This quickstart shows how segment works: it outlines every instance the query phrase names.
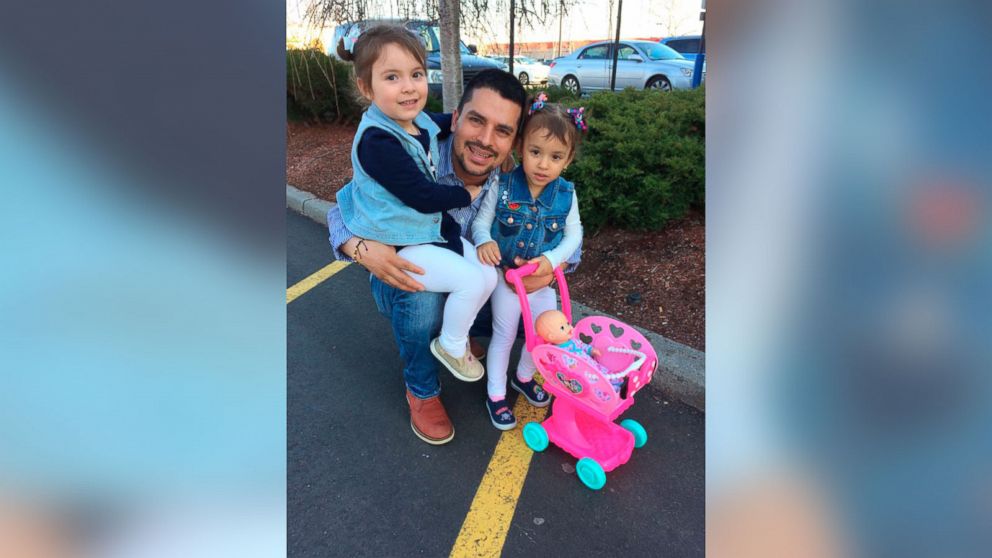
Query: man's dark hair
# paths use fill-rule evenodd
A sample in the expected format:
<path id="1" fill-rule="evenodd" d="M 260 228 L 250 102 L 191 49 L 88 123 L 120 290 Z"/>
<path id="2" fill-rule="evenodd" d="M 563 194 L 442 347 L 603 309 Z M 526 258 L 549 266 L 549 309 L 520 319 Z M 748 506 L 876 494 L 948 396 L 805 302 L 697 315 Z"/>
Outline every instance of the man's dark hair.
<path id="1" fill-rule="evenodd" d="M 522 108 L 516 129 L 518 135 L 522 132 L 524 119 L 526 115 L 527 92 L 514 75 L 502 70 L 493 68 L 484 70 L 475 75 L 466 85 L 462 96 L 457 107 L 460 115 L 465 104 L 471 101 L 474 91 L 481 88 L 491 89 L 505 99 L 513 102 Z"/>

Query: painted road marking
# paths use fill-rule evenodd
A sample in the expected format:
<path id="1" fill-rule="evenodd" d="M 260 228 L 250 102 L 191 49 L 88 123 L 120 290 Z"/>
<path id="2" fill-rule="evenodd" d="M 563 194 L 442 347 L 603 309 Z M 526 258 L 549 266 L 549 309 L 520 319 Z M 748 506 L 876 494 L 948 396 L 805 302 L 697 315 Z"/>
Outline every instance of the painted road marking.
<path id="1" fill-rule="evenodd" d="M 523 397 L 518 397 L 513 410 L 519 427 L 502 434 L 474 498 L 450 555 L 453 558 L 500 556 L 515 510 L 516 504 L 528 471 L 533 453 L 523 440 L 521 427 L 531 421 L 543 421 L 547 413 L 547 408 L 536 408 L 527 403 Z M 335 261 L 287 289 L 287 305 L 349 265 L 348 262 Z"/>
<path id="2" fill-rule="evenodd" d="M 521 396 L 517 400 L 513 411 L 519 426 L 502 434 L 474 498 L 450 555 L 453 558 L 484 557 L 496 557 L 500 556 L 522 487 L 534 452 L 523 441 L 522 428 L 527 422 L 544 420 L 548 408 L 534 408 Z"/>
<path id="3" fill-rule="evenodd" d="M 287 289 L 287 304 L 304 294 L 349 265 L 349 262 L 335 261 L 295 284 Z"/>

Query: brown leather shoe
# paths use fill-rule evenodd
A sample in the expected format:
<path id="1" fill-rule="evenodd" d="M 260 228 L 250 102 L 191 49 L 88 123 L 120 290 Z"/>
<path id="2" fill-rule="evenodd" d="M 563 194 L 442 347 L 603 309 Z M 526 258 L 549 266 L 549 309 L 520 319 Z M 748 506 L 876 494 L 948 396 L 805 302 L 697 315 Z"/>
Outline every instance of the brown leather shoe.
<path id="1" fill-rule="evenodd" d="M 407 389 L 406 396 L 411 412 L 411 428 L 419 438 L 428 443 L 434 445 L 444 444 L 452 440 L 454 436 L 454 428 L 440 400 L 439 395 L 426 399 L 418 399 Z"/>
<path id="2" fill-rule="evenodd" d="M 481 361 L 485 358 L 486 354 L 486 349 L 475 338 L 469 337 L 469 349 L 472 354 L 476 359 Z"/>

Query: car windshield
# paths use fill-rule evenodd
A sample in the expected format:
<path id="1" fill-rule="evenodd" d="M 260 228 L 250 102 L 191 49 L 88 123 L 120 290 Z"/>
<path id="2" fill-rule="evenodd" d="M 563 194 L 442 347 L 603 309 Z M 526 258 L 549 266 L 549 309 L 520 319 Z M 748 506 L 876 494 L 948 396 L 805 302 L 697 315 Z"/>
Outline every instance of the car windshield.
<path id="1" fill-rule="evenodd" d="M 647 56 L 652 60 L 680 60 L 685 59 L 681 54 L 669 47 L 660 43 L 640 42 L 637 45 L 640 49 L 647 53 Z"/>
<path id="2" fill-rule="evenodd" d="M 440 52 L 440 31 L 438 26 L 425 26 L 420 28 L 420 36 L 424 41 L 426 50 L 430 53 Z M 460 52 L 464 55 L 471 54 L 464 42 L 460 42 Z"/>
<path id="3" fill-rule="evenodd" d="M 515 60 L 517 63 L 530 64 L 534 64 L 535 60 L 531 58 L 527 57 L 516 57 Z"/>

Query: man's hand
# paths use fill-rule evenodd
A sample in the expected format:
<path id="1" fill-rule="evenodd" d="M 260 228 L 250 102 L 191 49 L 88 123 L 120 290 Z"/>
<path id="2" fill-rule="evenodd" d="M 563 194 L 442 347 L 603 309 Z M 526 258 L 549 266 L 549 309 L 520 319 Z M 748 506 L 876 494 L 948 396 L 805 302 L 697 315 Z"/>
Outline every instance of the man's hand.
<path id="1" fill-rule="evenodd" d="M 498 245 L 495 241 L 488 241 L 477 247 L 477 253 L 479 260 L 483 263 L 494 266 L 498 265 L 501 260 L 501 256 Z"/>
<path id="2" fill-rule="evenodd" d="M 405 259 L 397 255 L 394 247 L 371 240 L 364 240 L 357 237 L 353 237 L 340 247 L 341 251 L 349 255 L 355 254 L 355 248 L 358 247 L 356 262 L 363 266 L 379 279 L 390 286 L 404 291 L 413 292 L 424 291 L 426 287 L 405 273 L 407 271 L 422 275 L 424 270 Z"/>
<path id="3" fill-rule="evenodd" d="M 522 282 L 528 294 L 547 286 L 550 284 L 554 277 L 553 272 L 549 265 L 547 271 L 542 274 L 540 268 L 535 273 L 522 278 Z M 527 264 L 529 262 L 517 256 L 514 260 L 515 265 L 520 266 Z M 563 269 L 565 264 L 563 263 L 560 267 Z"/>

